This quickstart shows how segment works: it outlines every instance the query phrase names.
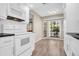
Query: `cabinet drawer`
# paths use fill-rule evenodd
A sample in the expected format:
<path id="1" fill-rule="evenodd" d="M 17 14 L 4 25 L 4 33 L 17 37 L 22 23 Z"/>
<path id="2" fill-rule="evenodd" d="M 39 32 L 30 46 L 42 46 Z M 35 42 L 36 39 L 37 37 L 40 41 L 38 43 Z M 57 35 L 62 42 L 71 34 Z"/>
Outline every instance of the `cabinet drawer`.
<path id="1" fill-rule="evenodd" d="M 10 37 L 4 37 L 0 38 L 0 47 L 8 46 L 8 45 L 12 46 L 13 45 L 13 41 L 14 37 L 12 36 Z"/>

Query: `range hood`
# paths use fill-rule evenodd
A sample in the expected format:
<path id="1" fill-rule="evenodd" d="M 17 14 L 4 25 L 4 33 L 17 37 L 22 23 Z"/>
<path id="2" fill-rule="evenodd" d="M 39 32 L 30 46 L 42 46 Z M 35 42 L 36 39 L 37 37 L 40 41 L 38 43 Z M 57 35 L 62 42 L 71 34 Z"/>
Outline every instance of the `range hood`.
<path id="1" fill-rule="evenodd" d="M 21 22 L 25 20 L 23 20 L 12 16 L 7 16 L 7 19 L 10 20 Z"/>

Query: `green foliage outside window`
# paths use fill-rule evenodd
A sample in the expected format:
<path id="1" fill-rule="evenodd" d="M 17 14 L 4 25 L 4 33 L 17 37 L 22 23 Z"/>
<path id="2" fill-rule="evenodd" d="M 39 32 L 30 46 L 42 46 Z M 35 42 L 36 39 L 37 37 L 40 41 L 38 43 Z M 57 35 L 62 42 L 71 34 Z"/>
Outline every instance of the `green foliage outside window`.
<path id="1" fill-rule="evenodd" d="M 57 23 L 55 22 L 51 23 L 50 26 L 51 32 L 54 32 L 54 36 L 58 36 L 59 31 L 59 27 Z"/>

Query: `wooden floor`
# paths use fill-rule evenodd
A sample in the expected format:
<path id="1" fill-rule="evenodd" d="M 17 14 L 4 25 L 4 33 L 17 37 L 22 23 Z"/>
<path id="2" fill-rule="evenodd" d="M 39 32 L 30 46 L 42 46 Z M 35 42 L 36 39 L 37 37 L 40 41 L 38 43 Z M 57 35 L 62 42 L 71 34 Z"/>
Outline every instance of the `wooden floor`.
<path id="1" fill-rule="evenodd" d="M 59 40 L 47 39 L 43 39 L 39 41 L 36 43 L 35 49 L 32 54 L 34 56 L 65 56 L 64 48 L 63 45 L 64 45 L 63 40 Z"/>

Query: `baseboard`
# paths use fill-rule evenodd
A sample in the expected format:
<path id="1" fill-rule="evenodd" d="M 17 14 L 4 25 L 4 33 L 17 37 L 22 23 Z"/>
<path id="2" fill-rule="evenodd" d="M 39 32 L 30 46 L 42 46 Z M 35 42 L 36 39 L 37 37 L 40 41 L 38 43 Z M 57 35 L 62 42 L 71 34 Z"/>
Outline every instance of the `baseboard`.
<path id="1" fill-rule="evenodd" d="M 43 39 L 40 39 L 34 42 L 36 43 L 41 40 Z"/>
<path id="2" fill-rule="evenodd" d="M 65 40 L 63 38 L 59 38 L 49 37 L 45 37 L 41 39 L 54 39 L 61 40 Z"/>

